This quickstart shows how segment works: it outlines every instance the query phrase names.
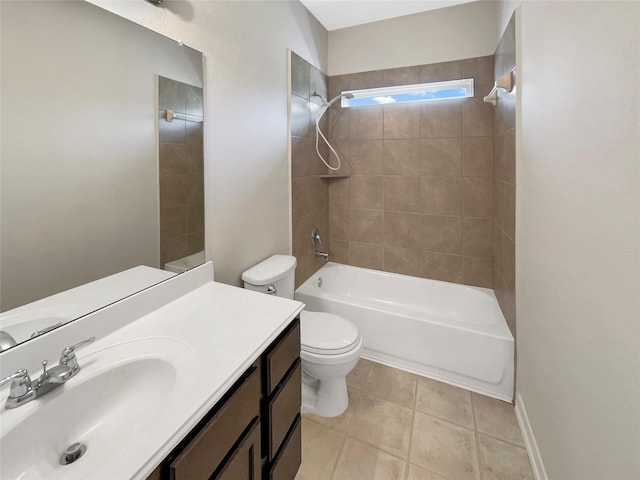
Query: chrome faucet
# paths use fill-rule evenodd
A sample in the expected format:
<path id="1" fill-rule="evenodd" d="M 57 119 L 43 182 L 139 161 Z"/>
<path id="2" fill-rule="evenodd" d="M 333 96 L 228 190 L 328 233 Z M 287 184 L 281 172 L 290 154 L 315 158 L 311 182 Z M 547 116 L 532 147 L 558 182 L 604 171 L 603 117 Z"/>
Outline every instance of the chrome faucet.
<path id="1" fill-rule="evenodd" d="M 78 348 L 94 341 L 95 336 L 74 345 L 65 347 L 62 352 L 60 359 L 59 364 L 47 371 L 48 360 L 42 362 L 43 368 L 43 372 L 36 381 L 32 381 L 26 369 L 20 369 L 13 374 L 1 380 L 0 381 L 0 386 L 12 381 L 10 391 L 5 404 L 5 408 L 9 409 L 17 407 L 43 395 L 57 388 L 65 383 L 79 372 L 80 368 L 74 352 Z"/>
<path id="2" fill-rule="evenodd" d="M 313 227 L 311 234 L 311 242 L 314 249 L 314 256 L 322 258 L 326 263 L 329 259 L 329 253 L 325 252 L 318 251 L 317 247 L 322 244 L 320 232 L 317 227 Z"/>
<path id="3" fill-rule="evenodd" d="M 62 322 L 60 322 L 55 324 L 36 331 L 31 334 L 29 338 L 34 338 L 43 334 L 49 332 L 62 325 Z"/>
<path id="4" fill-rule="evenodd" d="M 329 255 L 327 252 L 323 252 L 316 250 L 315 249 L 314 256 L 317 257 L 321 257 L 326 263 L 329 259 Z"/>
<path id="5" fill-rule="evenodd" d="M 0 352 L 1 352 L 17 344 L 16 340 L 11 336 L 8 332 L 0 330 Z"/>

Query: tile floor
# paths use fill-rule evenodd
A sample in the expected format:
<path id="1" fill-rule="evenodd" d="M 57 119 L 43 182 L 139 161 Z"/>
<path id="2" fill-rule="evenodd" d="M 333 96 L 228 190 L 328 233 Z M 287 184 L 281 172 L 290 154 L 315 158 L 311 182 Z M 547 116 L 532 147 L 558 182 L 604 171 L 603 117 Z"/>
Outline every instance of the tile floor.
<path id="1" fill-rule="evenodd" d="M 335 418 L 323 418 L 307 414 L 302 418 L 302 465 L 295 480 L 534 480 L 512 405 L 413 374 L 361 359 L 347 379 L 350 404 L 345 414 Z"/>

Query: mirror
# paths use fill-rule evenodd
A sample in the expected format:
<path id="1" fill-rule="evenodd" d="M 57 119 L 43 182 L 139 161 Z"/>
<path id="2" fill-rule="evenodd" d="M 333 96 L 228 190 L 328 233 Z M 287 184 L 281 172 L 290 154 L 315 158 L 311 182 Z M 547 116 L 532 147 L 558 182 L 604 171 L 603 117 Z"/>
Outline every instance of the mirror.
<path id="1" fill-rule="evenodd" d="M 203 259 L 204 231 L 202 136 L 202 54 L 85 1 L 6 1 L 0 2 L 2 58 L 1 73 L 0 254 L 0 329 L 23 322 L 16 343 L 166 279 L 171 273 L 157 270 L 167 263 L 186 257 Z M 0 344 L 5 345 L 6 334 L 0 334 Z M 99 283 L 85 284 L 110 276 Z"/>

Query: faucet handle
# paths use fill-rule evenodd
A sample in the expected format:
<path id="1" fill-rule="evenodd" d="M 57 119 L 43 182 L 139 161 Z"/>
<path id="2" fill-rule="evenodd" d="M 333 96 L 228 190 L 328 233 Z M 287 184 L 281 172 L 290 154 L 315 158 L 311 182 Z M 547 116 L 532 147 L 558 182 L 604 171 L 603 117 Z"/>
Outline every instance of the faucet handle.
<path id="1" fill-rule="evenodd" d="M 68 346 L 63 349 L 60 359 L 59 364 L 64 366 L 68 366 L 71 370 L 72 376 L 76 374 L 80 367 L 79 367 L 75 353 L 74 354 L 75 350 L 81 347 L 91 343 L 95 341 L 95 337 L 91 337 L 78 343 L 74 345 Z"/>
<path id="2" fill-rule="evenodd" d="M 0 386 L 2 386 L 9 382 L 12 382 L 9 397 L 10 398 L 16 399 L 24 397 L 32 392 L 32 388 L 31 379 L 26 369 L 19 369 L 13 374 L 1 380 L 0 381 Z"/>
<path id="3" fill-rule="evenodd" d="M 317 247 L 322 244 L 322 242 L 319 229 L 317 227 L 313 227 L 311 235 L 311 240 L 313 247 Z"/>

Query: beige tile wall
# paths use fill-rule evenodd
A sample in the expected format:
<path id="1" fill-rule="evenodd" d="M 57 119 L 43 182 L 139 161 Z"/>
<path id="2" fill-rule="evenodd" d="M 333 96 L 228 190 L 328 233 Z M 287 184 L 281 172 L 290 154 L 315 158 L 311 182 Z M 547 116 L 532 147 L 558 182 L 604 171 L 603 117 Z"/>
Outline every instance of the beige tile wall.
<path id="1" fill-rule="evenodd" d="M 505 317 L 514 337 L 516 333 L 515 285 L 515 197 L 516 193 L 515 178 L 515 93 L 507 94 L 500 92 L 497 107 L 494 113 L 495 132 L 494 141 L 495 157 L 494 172 L 494 201 L 495 209 L 493 230 L 494 266 L 494 276 L 495 292 Z M 507 27 L 496 50 L 495 73 L 496 79 L 515 67 L 515 17 L 513 17 Z"/>
<path id="2" fill-rule="evenodd" d="M 323 73 L 296 54 L 291 52 L 291 150 L 293 255 L 297 258 L 296 277 L 296 288 L 324 264 L 323 260 L 313 256 L 314 249 L 311 243 L 311 232 L 314 226 L 320 229 L 323 241 L 319 248 L 322 251 L 328 251 L 329 247 L 328 214 L 328 180 L 319 176 L 327 173 L 327 169 L 318 157 L 315 150 L 315 120 L 317 111 L 322 102 L 318 97 L 312 97 L 311 94 L 316 91 L 326 98 L 327 94 L 327 78 Z M 326 146 L 320 150 L 326 158 Z M 326 120 L 322 131 L 326 131 Z"/>
<path id="3" fill-rule="evenodd" d="M 493 56 L 458 61 L 329 77 L 330 98 L 344 90 L 474 77 L 475 81 L 475 98 L 437 101 L 410 105 L 387 105 L 353 108 L 333 107 L 329 113 L 330 138 L 334 141 L 345 164 L 340 173 L 349 174 L 348 178 L 331 179 L 329 186 L 329 216 L 330 252 L 332 261 L 404 274 L 493 288 L 493 214 L 494 182 L 493 142 L 494 124 L 492 107 L 481 99 L 492 87 L 494 65 Z"/>
<path id="4" fill-rule="evenodd" d="M 202 89 L 159 76 L 159 171 L 160 193 L 160 235 L 161 265 L 203 250 L 204 246 L 204 194 L 202 129 L 203 125 Z M 170 123 L 165 120 L 166 110 L 172 110 L 177 113 L 186 114 L 195 121 L 189 121 L 174 119 Z"/>

